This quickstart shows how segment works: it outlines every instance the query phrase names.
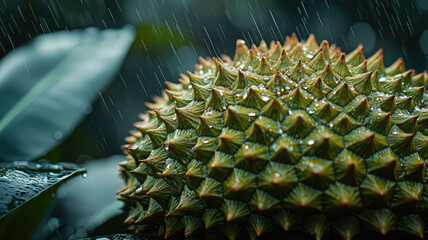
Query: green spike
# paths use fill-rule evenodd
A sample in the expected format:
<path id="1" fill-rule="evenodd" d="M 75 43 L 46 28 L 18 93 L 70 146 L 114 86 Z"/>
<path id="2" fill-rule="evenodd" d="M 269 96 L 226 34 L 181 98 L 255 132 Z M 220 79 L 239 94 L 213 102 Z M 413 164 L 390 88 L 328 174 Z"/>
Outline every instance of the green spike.
<path id="1" fill-rule="evenodd" d="M 392 118 L 397 126 L 402 130 L 407 133 L 414 133 L 417 131 L 418 127 L 417 121 L 418 117 L 418 115 L 410 115 L 405 112 L 401 110 L 397 110 L 392 116 Z"/>
<path id="2" fill-rule="evenodd" d="M 217 150 L 230 154 L 234 154 L 242 144 L 244 142 L 244 138 L 245 136 L 243 132 L 234 130 L 229 128 L 223 128 L 222 132 L 221 133 L 218 137 L 218 139 Z"/>
<path id="3" fill-rule="evenodd" d="M 377 208 L 382 207 L 389 207 L 392 197 L 394 189 L 395 183 L 389 180 L 384 179 L 372 174 L 368 174 L 364 181 L 362 183 L 360 187 L 361 194 L 365 203 L 369 207 L 373 207 Z"/>
<path id="4" fill-rule="evenodd" d="M 212 108 L 217 111 L 222 112 L 228 108 L 226 107 L 233 104 L 233 95 L 230 91 L 220 87 L 214 87 L 211 89 L 211 93 L 205 105 L 205 109 Z"/>
<path id="5" fill-rule="evenodd" d="M 224 153 L 216 151 L 212 159 L 211 160 L 208 164 L 208 176 L 220 181 L 223 181 L 229 174 L 233 168 L 233 157 Z"/>
<path id="6" fill-rule="evenodd" d="M 319 77 L 327 84 L 331 87 L 336 87 L 339 82 L 341 78 L 339 75 L 334 72 L 330 66 L 330 64 L 327 64 L 325 68 L 319 73 Z"/>
<path id="7" fill-rule="evenodd" d="M 244 63 L 247 57 L 249 51 L 247 46 L 244 40 L 240 40 L 239 38 L 236 43 L 236 49 L 233 61 L 233 63 L 235 66 L 239 66 Z"/>
<path id="8" fill-rule="evenodd" d="M 397 226 L 397 230 L 399 230 L 408 233 L 421 239 L 424 239 L 425 226 L 425 222 L 423 220 L 420 215 L 414 214 L 410 215 L 408 215 L 400 218 L 400 219 Z"/>
<path id="9" fill-rule="evenodd" d="M 266 91 L 262 92 L 258 87 L 252 86 L 253 87 L 249 87 L 243 95 L 243 99 L 237 102 L 237 104 L 246 107 L 250 108 L 259 109 L 262 107 L 270 100 L 273 95 L 270 91 Z"/>
<path id="10" fill-rule="evenodd" d="M 174 100 L 176 106 L 180 108 L 185 106 L 192 101 L 192 99 L 190 95 L 187 95 L 183 96 L 172 96 L 172 97 Z"/>
<path id="11" fill-rule="evenodd" d="M 253 71 L 258 67 L 259 61 L 256 55 L 252 49 L 250 49 L 247 57 L 245 61 L 245 63 L 242 69 L 242 70 L 249 71 Z"/>
<path id="12" fill-rule="evenodd" d="M 294 64 L 288 55 L 285 49 L 283 49 L 281 53 L 281 55 L 277 62 L 274 64 L 276 67 L 277 71 L 279 71 L 284 74 L 289 71 L 289 70 Z"/>
<path id="13" fill-rule="evenodd" d="M 278 122 L 270 119 L 266 117 L 262 117 L 257 118 L 257 120 L 245 131 L 246 140 L 263 144 L 270 145 L 277 137 L 283 133 L 281 124 Z"/>
<path id="14" fill-rule="evenodd" d="M 394 126 L 388 135 L 388 143 L 390 147 L 394 152 L 395 153 L 400 156 L 403 157 L 410 154 L 415 152 L 416 150 L 415 144 L 413 140 L 415 133 L 406 133 L 402 131 L 402 130 L 395 126 Z"/>
<path id="15" fill-rule="evenodd" d="M 346 55 L 346 61 L 349 65 L 356 66 L 360 64 L 365 61 L 364 53 L 364 49 L 362 44 L 359 44 L 357 48 L 353 51 L 350 53 Z"/>
<path id="16" fill-rule="evenodd" d="M 398 221 L 398 218 L 395 213 L 388 209 L 384 208 L 385 209 L 367 209 L 362 212 L 359 217 L 362 222 L 363 226 L 364 226 L 370 230 L 373 231 L 382 235 L 386 235 L 388 232 L 396 230 L 396 226 Z"/>
<path id="17" fill-rule="evenodd" d="M 167 153 L 165 149 L 166 148 L 160 147 L 162 148 L 154 149 L 146 159 L 140 161 L 143 163 L 147 164 L 153 171 L 158 172 L 165 168 L 165 161 L 168 157 Z"/>
<path id="18" fill-rule="evenodd" d="M 282 99 L 290 108 L 297 109 L 306 109 L 307 105 L 308 107 L 312 101 L 312 96 L 304 90 L 299 87 L 301 86 L 297 86 L 293 91 L 286 95 L 281 97 L 281 101 Z"/>
<path id="19" fill-rule="evenodd" d="M 321 190 L 325 190 L 334 180 L 334 175 L 333 162 L 319 159 L 320 158 L 313 158 L 303 157 L 296 166 L 297 171 L 299 176 L 299 178 L 302 182 L 306 183 L 311 186 Z"/>
<path id="20" fill-rule="evenodd" d="M 308 76 L 312 74 L 312 70 L 308 68 L 307 68 L 303 65 L 301 60 L 299 60 L 298 63 L 293 66 L 289 71 L 289 78 L 296 82 L 299 82 L 303 77 Z"/>
<path id="21" fill-rule="evenodd" d="M 428 137 L 425 135 L 419 132 L 417 132 L 414 138 L 415 148 L 416 146 L 417 151 L 422 158 L 427 159 L 428 157 Z"/>
<path id="22" fill-rule="evenodd" d="M 404 83 L 405 87 L 408 87 L 410 84 L 411 86 L 412 78 L 413 74 L 414 76 L 415 71 L 413 70 L 409 70 L 401 74 L 394 75 L 393 77 L 396 76 L 401 76 L 403 79 L 403 85 Z"/>
<path id="23" fill-rule="evenodd" d="M 324 54 L 325 53 L 321 52 L 313 58 L 308 64 L 309 67 L 316 71 L 324 69 L 326 66 L 326 62 L 327 62 L 325 58 L 324 59 Z"/>
<path id="24" fill-rule="evenodd" d="M 313 56 L 316 57 L 319 53 L 323 52 L 324 56 L 328 62 L 329 61 L 330 61 L 329 45 L 328 41 L 324 40 L 323 40 L 318 49 L 314 51 L 314 52 Z"/>
<path id="25" fill-rule="evenodd" d="M 184 234 L 186 237 L 190 237 L 193 236 L 198 233 L 203 229 L 203 223 L 199 218 L 191 216 L 183 216 L 182 221 L 182 222 L 184 226 Z"/>
<path id="26" fill-rule="evenodd" d="M 320 212 L 322 209 L 322 192 L 318 190 L 301 183 L 298 183 L 284 200 L 285 203 L 284 207 L 300 213 L 301 214 L 311 213 L 316 212 Z"/>
<path id="27" fill-rule="evenodd" d="M 149 175 L 148 175 L 141 186 L 137 189 L 136 190 L 135 195 L 142 195 L 147 193 L 154 185 L 156 181 L 156 179 Z"/>
<path id="28" fill-rule="evenodd" d="M 217 86 L 229 87 L 234 81 L 235 77 L 236 77 L 234 73 L 233 74 L 229 68 L 219 61 L 217 61 L 217 75 L 214 81 L 214 85 Z"/>
<path id="29" fill-rule="evenodd" d="M 187 71 L 187 75 L 189 79 L 191 85 L 192 84 L 205 85 L 207 84 L 205 79 L 201 77 L 196 75 L 189 71 Z"/>
<path id="30" fill-rule="evenodd" d="M 407 88 L 404 92 L 406 96 L 411 97 L 413 102 L 419 105 L 420 105 L 424 95 L 425 89 L 424 85 L 419 87 L 413 87 Z"/>
<path id="31" fill-rule="evenodd" d="M 223 187 L 225 196 L 228 198 L 244 201 L 248 201 L 250 197 L 256 186 L 256 175 L 253 174 L 240 169 L 235 168 L 225 182 L 224 181 Z"/>
<path id="32" fill-rule="evenodd" d="M 199 198 L 203 200 L 206 206 L 213 205 L 215 206 L 223 197 L 223 191 L 221 185 L 221 183 L 211 178 L 205 178 L 197 190 L 197 191 Z"/>
<path id="33" fill-rule="evenodd" d="M 331 223 L 334 229 L 340 237 L 344 240 L 352 240 L 354 237 L 360 233 L 360 225 L 358 219 L 352 216 L 345 216 Z"/>
<path id="34" fill-rule="evenodd" d="M 351 72 L 354 74 L 362 74 L 368 72 L 367 65 L 367 60 L 364 61 L 360 64 L 356 66 L 354 68 L 350 68 L 353 70 Z"/>
<path id="35" fill-rule="evenodd" d="M 304 45 L 309 51 L 313 52 L 317 50 L 318 48 L 319 47 L 317 42 L 316 41 L 314 34 L 310 34 L 306 41 L 305 41 Z"/>
<path id="36" fill-rule="evenodd" d="M 340 113 L 329 125 L 334 132 L 338 134 L 343 136 L 347 134 L 355 129 L 361 125 L 352 118 L 345 113 Z"/>
<path id="37" fill-rule="evenodd" d="M 382 92 L 386 92 L 386 91 L 380 82 L 380 78 L 379 71 L 377 70 L 373 72 L 371 80 L 372 84 L 372 85 L 377 91 Z M 384 81 L 384 78 L 382 78 L 382 81 Z"/>
<path id="38" fill-rule="evenodd" d="M 395 102 L 395 95 L 391 94 L 392 95 L 387 95 L 381 96 L 378 100 L 376 99 L 379 104 L 379 105 L 383 111 L 388 112 L 393 112 L 396 110 L 397 106 Z"/>
<path id="39" fill-rule="evenodd" d="M 336 183 L 331 185 L 325 192 L 325 198 L 324 202 L 326 211 L 328 211 L 329 215 L 335 215 L 335 216 L 339 215 L 350 214 L 358 212 L 363 206 L 362 202 L 360 198 L 359 191 L 358 187 L 352 187 L 341 183 L 336 182 Z"/>
<path id="40" fill-rule="evenodd" d="M 428 108 L 425 108 L 415 107 L 413 113 L 411 114 L 416 115 L 418 115 L 417 123 L 419 127 L 419 131 L 424 132 L 425 128 L 428 128 Z"/>
<path id="41" fill-rule="evenodd" d="M 424 190 L 424 185 L 421 183 L 406 181 L 398 182 L 392 198 L 391 207 L 396 211 L 400 213 L 407 212 L 418 213 L 418 208 L 419 202 L 421 201 Z"/>
<path id="42" fill-rule="evenodd" d="M 203 223 L 204 221 L 205 229 L 207 229 L 216 228 L 222 225 L 224 225 L 223 224 L 225 220 L 223 215 L 218 208 L 210 208 L 206 209 L 202 217 Z"/>
<path id="43" fill-rule="evenodd" d="M 168 211 L 165 216 L 167 220 L 169 216 L 180 216 L 183 214 L 175 209 L 178 207 L 179 201 L 175 196 L 171 196 L 169 203 L 169 207 Z"/>
<path id="44" fill-rule="evenodd" d="M 317 215 L 310 215 L 304 218 L 304 231 L 309 233 L 314 236 L 316 240 L 319 240 L 324 239 L 324 235 L 328 234 L 330 231 L 330 222 L 326 217 L 326 216 L 319 214 L 315 214 Z"/>
<path id="45" fill-rule="evenodd" d="M 377 52 L 369 58 L 367 59 L 368 63 L 368 67 L 369 71 L 374 71 L 378 70 L 380 74 L 381 75 L 385 75 L 385 70 L 383 60 L 383 49 L 379 49 L 379 51 Z"/>
<path id="46" fill-rule="evenodd" d="M 243 231 L 242 226 L 239 224 L 228 223 L 221 229 L 223 234 L 225 235 L 227 239 L 232 240 L 237 240 L 242 235 Z"/>
<path id="47" fill-rule="evenodd" d="M 192 158 L 194 154 L 192 150 L 193 146 L 197 143 L 197 135 L 195 130 L 190 129 L 188 130 L 178 130 L 168 135 L 166 141 L 162 143 L 167 151 L 168 155 L 169 156 L 175 159 L 182 161 L 183 163 L 186 162 Z"/>
<path id="48" fill-rule="evenodd" d="M 165 239 L 175 236 L 179 235 L 183 230 L 184 228 L 182 221 L 181 221 L 176 218 L 170 217 L 165 219 Z"/>
<path id="49" fill-rule="evenodd" d="M 290 57 L 294 59 L 296 61 L 304 61 L 304 62 L 308 61 L 308 58 L 307 58 L 305 53 L 303 49 L 301 44 L 298 44 L 294 46 L 289 53 Z"/>
<path id="50" fill-rule="evenodd" d="M 301 227 L 302 223 L 302 219 L 297 215 L 289 211 L 285 210 L 280 210 L 274 217 L 274 221 L 279 227 L 285 231 L 299 230 Z"/>
<path id="51" fill-rule="evenodd" d="M 219 134 L 222 129 L 223 125 L 223 113 L 212 110 L 206 110 L 203 115 L 199 115 L 199 124 L 196 130 L 199 136 L 206 136 L 215 137 Z"/>
<path id="52" fill-rule="evenodd" d="M 366 169 L 364 159 L 360 158 L 355 154 L 350 151 L 344 150 L 334 159 L 336 178 L 339 181 L 346 184 L 354 186 L 359 186 L 363 180 L 366 174 Z"/>
<path id="53" fill-rule="evenodd" d="M 257 186 L 261 189 L 270 193 L 275 196 L 282 197 L 293 188 L 298 181 L 298 179 L 293 166 L 275 162 L 270 162 L 263 171 L 259 174 L 258 178 L 258 182 Z"/>
<path id="54" fill-rule="evenodd" d="M 354 90 L 351 87 L 347 82 L 343 82 L 331 92 L 329 94 L 327 98 L 334 103 L 343 107 L 346 105 L 359 94 Z"/>
<path id="55" fill-rule="evenodd" d="M 366 160 L 367 168 L 368 172 L 389 179 L 393 180 L 397 180 L 399 175 L 401 171 L 400 164 L 398 157 L 388 148 L 380 151 L 375 154 L 371 157 Z"/>
<path id="56" fill-rule="evenodd" d="M 242 131 L 246 130 L 257 117 L 258 113 L 254 110 L 252 109 L 239 106 L 229 106 L 227 110 L 225 112 L 225 117 L 224 115 L 225 122 L 224 126 L 233 129 L 237 130 Z"/>
<path id="57" fill-rule="evenodd" d="M 169 185 L 165 180 L 161 179 L 156 179 L 156 180 L 152 188 L 146 193 L 149 197 L 153 198 L 159 203 L 167 203 L 170 197 L 170 189 Z"/>
<path id="58" fill-rule="evenodd" d="M 174 129 L 177 129 L 177 124 L 176 115 L 172 115 L 168 116 L 164 115 L 158 111 L 156 110 L 155 112 L 160 121 L 165 125 L 167 132 L 168 133 L 170 133 L 176 130 Z"/>
<path id="59" fill-rule="evenodd" d="M 391 76 L 391 75 L 395 75 L 401 73 L 403 73 L 405 71 L 405 67 L 404 62 L 402 58 L 399 58 L 392 64 L 387 68 L 385 69 L 386 75 Z"/>
<path id="60" fill-rule="evenodd" d="M 187 178 L 186 184 L 189 186 L 193 189 L 197 188 L 201 181 L 205 178 L 206 178 L 206 166 L 201 162 L 194 159 L 186 166 L 187 170 L 185 174 Z"/>
<path id="61" fill-rule="evenodd" d="M 279 200 L 265 192 L 257 189 L 253 195 L 249 202 L 250 207 L 252 211 L 261 212 L 271 212 L 274 210 L 276 210 L 281 207 L 281 204 Z"/>
<path id="62" fill-rule="evenodd" d="M 253 214 L 249 217 L 248 222 L 248 223 L 251 229 L 250 235 L 253 234 L 254 234 L 256 238 L 257 238 L 261 237 L 263 233 L 268 232 L 270 231 L 273 226 L 273 225 L 269 217 L 262 216 L 260 215 Z"/>
<path id="63" fill-rule="evenodd" d="M 245 75 L 244 73 L 239 70 L 238 72 L 238 76 L 231 86 L 232 89 L 236 91 L 239 90 L 244 89 L 246 88 L 254 85 L 257 86 L 262 83 L 264 83 L 263 80 L 259 79 L 260 78 L 255 77 L 250 74 Z"/>
<path id="64" fill-rule="evenodd" d="M 185 167 L 182 165 L 176 160 L 169 158 L 166 161 L 165 169 L 160 173 L 157 174 L 160 175 L 158 176 L 167 178 L 166 180 L 168 181 L 171 186 L 172 184 L 171 188 L 173 191 L 180 192 L 181 188 L 184 183 L 184 178 L 186 171 Z"/>
<path id="65" fill-rule="evenodd" d="M 343 77 L 351 75 L 350 71 L 349 70 L 348 66 L 345 59 L 346 54 L 344 53 L 342 53 L 340 57 L 337 61 L 333 66 L 333 71 Z"/>
<path id="66" fill-rule="evenodd" d="M 192 190 L 185 186 L 183 191 L 181 194 L 180 198 L 179 203 L 176 208 L 178 211 L 185 212 L 201 212 L 204 210 L 204 206 L 202 201 L 199 198 L 195 191 Z"/>
<path id="67" fill-rule="evenodd" d="M 155 200 L 152 198 L 150 198 L 150 199 L 147 211 L 142 222 L 147 222 L 152 221 L 155 219 L 159 219 L 163 218 L 164 210 L 160 204 Z"/>
<path id="68" fill-rule="evenodd" d="M 271 75 L 275 73 L 275 70 L 264 56 L 263 58 L 262 56 L 259 66 L 253 71 L 261 75 Z"/>
<path id="69" fill-rule="evenodd" d="M 365 120 L 365 126 L 371 130 L 378 133 L 385 135 L 387 135 L 389 131 L 392 127 L 394 124 L 394 122 L 390 112 L 385 112 L 380 109 L 373 111 L 369 114 Z"/>
<path id="70" fill-rule="evenodd" d="M 208 86 L 210 85 L 200 85 L 195 83 L 191 83 L 193 92 L 193 100 L 196 101 L 205 101 L 208 97 L 210 95 L 211 87 Z"/>
<path id="71" fill-rule="evenodd" d="M 280 42 L 278 41 L 272 45 L 271 46 L 270 50 L 271 50 L 269 54 L 269 59 L 271 62 L 275 62 L 280 58 L 282 51 L 282 47 Z"/>
<path id="72" fill-rule="evenodd" d="M 146 176 L 154 173 L 152 168 L 149 165 L 149 164 L 144 163 L 140 163 L 136 168 L 130 171 L 131 173 L 144 177 Z M 160 163 L 162 163 L 161 161 Z"/>
<path id="73" fill-rule="evenodd" d="M 307 91 L 311 94 L 317 99 L 321 99 L 325 97 L 332 89 L 320 78 L 309 78 L 307 82 L 306 80 L 306 84 L 308 85 Z"/>
<path id="74" fill-rule="evenodd" d="M 379 81 L 381 86 L 389 93 L 401 93 L 403 90 L 403 77 L 400 77 L 398 78 L 393 79 L 395 78 L 390 79 L 386 78 L 381 78 Z"/>
<path id="75" fill-rule="evenodd" d="M 296 83 L 286 78 L 286 76 L 284 76 L 280 73 L 278 70 L 271 80 L 270 79 L 266 85 L 266 88 L 277 94 L 277 96 L 280 96 L 284 94 L 290 90 L 291 89 L 296 87 Z"/>
<path id="76" fill-rule="evenodd" d="M 361 157 L 365 158 L 378 151 L 388 146 L 387 140 L 385 136 L 372 132 L 363 127 L 361 127 L 356 129 L 344 137 L 344 140 L 347 144 L 347 149 L 352 151 Z"/>
<path id="77" fill-rule="evenodd" d="M 423 182 L 425 178 L 426 169 L 427 165 L 425 161 L 420 157 L 418 153 L 415 153 L 410 155 L 403 158 L 402 161 L 403 170 L 404 170 L 406 179 L 412 181 Z"/>
<path id="78" fill-rule="evenodd" d="M 197 127 L 199 122 L 198 116 L 200 116 L 204 111 L 204 102 L 191 101 L 188 105 L 180 108 L 175 108 L 176 115 L 177 119 L 177 128 L 180 129 L 193 129 Z"/>
<path id="79" fill-rule="evenodd" d="M 250 212 L 246 204 L 242 202 L 238 201 L 225 199 L 223 203 L 220 208 L 220 209 L 223 213 L 227 222 L 238 221 L 239 221 L 246 217 L 250 214 Z"/>
<path id="80" fill-rule="evenodd" d="M 141 139 L 136 142 L 127 148 L 127 152 L 137 161 L 141 160 L 149 156 L 151 149 L 153 149 L 152 144 L 152 142 L 148 135 L 146 135 Z"/>
<path id="81" fill-rule="evenodd" d="M 280 162 L 290 164 L 295 164 L 299 159 L 301 155 L 299 144 L 292 138 L 288 136 L 285 134 L 283 134 L 270 146 L 271 160 L 272 161 Z"/>
<path id="82" fill-rule="evenodd" d="M 314 119 L 319 122 L 324 123 L 325 123 L 331 120 L 338 115 L 341 111 L 339 107 L 325 99 L 318 101 L 314 101 L 310 107 L 308 108 L 309 112 L 313 118 Z"/>
<path id="83" fill-rule="evenodd" d="M 306 112 L 307 111 L 298 110 L 300 111 L 295 111 L 291 113 L 286 118 L 282 124 L 284 128 L 283 130 L 290 136 L 297 138 L 303 138 L 307 136 L 315 127 L 315 123 L 312 119 Z"/>
<path id="84" fill-rule="evenodd" d="M 142 205 L 135 201 L 136 207 L 132 208 L 130 212 L 128 217 L 125 219 L 124 223 L 127 224 L 132 224 L 136 221 L 143 211 L 144 211 Z"/>
<path id="85" fill-rule="evenodd" d="M 356 91 L 360 92 L 361 94 L 368 95 L 371 93 L 372 89 L 371 78 L 372 72 L 366 72 L 368 73 L 364 73 L 356 75 L 353 76 L 345 79 L 348 83 L 349 82 L 355 87 Z"/>
<path id="86" fill-rule="evenodd" d="M 261 110 L 261 115 L 267 117 L 276 121 L 281 121 L 287 116 L 289 111 L 285 104 L 280 100 L 278 98 L 274 98 L 264 106 Z"/>
<path id="87" fill-rule="evenodd" d="M 245 142 L 240 148 L 234 156 L 235 160 L 235 166 L 251 172 L 258 173 L 264 168 L 268 161 L 268 153 L 267 148 L 263 145 L 249 142 Z"/>
<path id="88" fill-rule="evenodd" d="M 196 144 L 192 149 L 195 153 L 195 158 L 204 162 L 206 162 L 210 160 L 216 148 L 216 138 L 210 137 L 199 137 Z"/>
<path id="89" fill-rule="evenodd" d="M 411 85 L 417 87 L 426 86 L 427 80 L 428 82 L 428 77 L 426 77 L 427 73 L 426 71 L 424 72 L 422 72 L 416 75 L 412 76 L 411 81 Z"/>
<path id="90" fill-rule="evenodd" d="M 412 112 L 415 106 L 415 104 L 412 100 L 412 97 L 399 97 L 396 101 L 397 107 L 401 109 L 405 110 L 409 112 Z"/>
<path id="91" fill-rule="evenodd" d="M 344 144 L 342 139 L 343 138 L 334 134 L 329 130 L 323 126 L 318 126 L 312 133 L 306 137 L 301 145 L 302 153 L 307 156 L 316 156 L 321 158 L 333 160 L 338 153 L 344 148 Z"/>

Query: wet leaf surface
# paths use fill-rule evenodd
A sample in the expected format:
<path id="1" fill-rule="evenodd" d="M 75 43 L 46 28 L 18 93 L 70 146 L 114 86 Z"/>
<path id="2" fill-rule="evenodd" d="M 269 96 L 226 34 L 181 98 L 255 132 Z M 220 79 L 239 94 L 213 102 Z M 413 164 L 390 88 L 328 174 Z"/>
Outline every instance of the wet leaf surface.
<path id="1" fill-rule="evenodd" d="M 73 176 L 84 173 L 84 169 L 75 164 L 69 163 L 52 164 L 46 163 L 16 162 L 10 163 L 0 163 L 0 192 L 2 193 L 0 196 L 0 219 L 4 218 L 7 214 L 22 205 L 26 202 L 35 197 L 43 191 Z"/>

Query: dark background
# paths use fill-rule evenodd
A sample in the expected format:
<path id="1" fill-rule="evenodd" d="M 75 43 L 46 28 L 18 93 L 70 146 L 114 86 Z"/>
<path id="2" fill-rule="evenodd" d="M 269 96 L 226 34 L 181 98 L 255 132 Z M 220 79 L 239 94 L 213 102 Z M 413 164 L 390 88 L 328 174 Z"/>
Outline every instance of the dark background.
<path id="1" fill-rule="evenodd" d="M 233 55 L 236 38 L 240 38 L 258 45 L 261 39 L 282 41 L 294 31 L 300 39 L 308 37 L 309 33 L 314 33 L 319 42 L 324 39 L 339 45 L 344 52 L 350 52 L 360 43 L 365 44 L 365 53 L 368 57 L 382 47 L 385 51 L 385 65 L 388 66 L 401 56 L 405 60 L 406 66 L 420 72 L 428 68 L 428 0 L 356 1 L 343 1 L 321 0 L 293 1 L 270 0 L 256 1 L 232 0 L 213 0 L 209 1 L 193 0 L 54 0 L 0 0 L 0 58 L 4 55 L 40 34 L 62 30 L 82 28 L 93 26 L 100 28 L 116 28 L 128 24 L 134 25 L 137 31 L 137 38 L 125 63 L 113 84 L 103 93 L 93 107 L 92 111 L 67 140 L 47 156 L 52 161 L 75 161 L 80 162 L 121 152 L 120 146 L 124 143 L 123 139 L 132 128 L 132 123 L 138 120 L 137 114 L 145 110 L 143 103 L 150 100 L 153 95 L 158 95 L 164 87 L 164 81 L 177 82 L 178 74 L 192 69 L 199 56 L 218 56 L 223 53 Z"/>

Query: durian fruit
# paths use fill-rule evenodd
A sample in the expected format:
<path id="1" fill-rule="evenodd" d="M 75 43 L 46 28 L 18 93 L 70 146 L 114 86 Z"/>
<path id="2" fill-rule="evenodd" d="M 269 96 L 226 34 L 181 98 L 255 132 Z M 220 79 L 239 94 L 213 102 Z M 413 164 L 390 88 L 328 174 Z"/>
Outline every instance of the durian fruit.
<path id="1" fill-rule="evenodd" d="M 155 234 L 163 238 L 190 237 L 213 239 L 259 238 L 270 234 L 305 233 L 317 239 L 333 236 L 348 240 L 361 233 L 386 234 L 394 232 L 420 238 L 425 237 L 428 202 L 427 167 L 428 149 L 428 112 L 425 87 L 428 80 L 427 72 L 414 75 L 414 70 L 405 70 L 403 59 L 399 59 L 389 67 L 384 66 L 382 49 L 366 60 L 362 45 L 348 55 L 324 40 L 319 46 L 312 34 L 306 41 L 299 41 L 294 33 L 285 43 L 272 42 L 269 48 L 263 40 L 259 47 L 252 45 L 250 49 L 243 40 L 237 40 L 235 57 L 201 58 L 194 71 L 181 76 L 178 84 L 166 82 L 168 89 L 152 103 L 146 103 L 148 110 L 135 125 L 136 131 L 132 132 L 123 148 L 128 155 L 127 160 L 120 164 L 120 171 L 127 184 L 118 191 L 118 198 L 125 201 L 129 214 L 125 221 L 137 232 Z"/>

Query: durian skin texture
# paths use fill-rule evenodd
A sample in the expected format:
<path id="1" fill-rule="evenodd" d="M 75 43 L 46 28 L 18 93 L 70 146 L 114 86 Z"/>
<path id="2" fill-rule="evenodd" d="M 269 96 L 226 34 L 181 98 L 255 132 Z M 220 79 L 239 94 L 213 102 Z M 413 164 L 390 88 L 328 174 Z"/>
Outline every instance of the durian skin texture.
<path id="1" fill-rule="evenodd" d="M 428 112 L 425 87 L 428 77 L 426 72 L 418 74 L 405 69 L 403 60 L 399 59 L 389 67 L 384 67 L 382 49 L 366 59 L 361 45 L 351 53 L 345 54 L 337 46 L 326 41 L 318 44 L 312 34 L 306 41 L 299 41 L 294 33 L 285 43 L 272 42 L 269 48 L 263 40 L 259 46 L 248 47 L 244 41 L 237 40 L 235 57 L 201 58 L 194 71 L 181 76 L 178 84 L 166 82 L 168 89 L 152 103 L 147 103 L 148 112 L 141 115 L 124 148 L 128 159 L 120 164 L 121 173 L 127 184 L 118 191 L 118 198 L 124 201 L 129 215 L 124 222 L 137 232 L 156 235 L 162 238 L 185 237 L 220 239 L 259 238 L 270 234 L 303 233 L 318 239 L 332 236 L 341 239 L 351 239 L 363 232 L 383 235 L 399 233 L 418 238 L 424 238 L 428 204 L 427 166 L 428 150 Z"/>

